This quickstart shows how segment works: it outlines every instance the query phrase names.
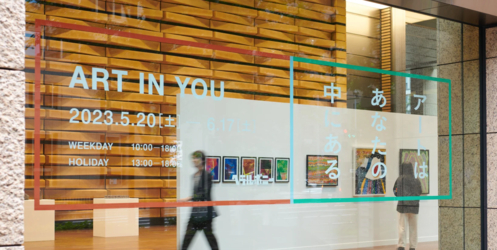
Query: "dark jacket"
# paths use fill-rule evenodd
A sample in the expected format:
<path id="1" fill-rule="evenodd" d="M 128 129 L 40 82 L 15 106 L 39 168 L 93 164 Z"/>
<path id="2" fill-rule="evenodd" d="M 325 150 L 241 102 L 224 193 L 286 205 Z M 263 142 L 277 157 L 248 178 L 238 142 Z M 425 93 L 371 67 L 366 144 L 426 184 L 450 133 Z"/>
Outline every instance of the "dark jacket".
<path id="1" fill-rule="evenodd" d="M 197 185 L 195 181 L 195 175 L 194 178 L 194 185 L 192 199 L 193 202 L 207 201 L 211 201 L 212 176 L 212 175 L 204 170 L 202 170 L 200 176 L 200 180 Z M 213 206 L 209 206 L 207 207 L 193 207 L 192 210 L 191 218 L 198 221 L 202 221 L 211 220 L 218 216 Z"/>
<path id="2" fill-rule="evenodd" d="M 410 162 L 403 162 L 400 168 L 400 172 L 399 176 L 394 185 L 394 194 L 397 196 L 420 196 L 422 191 L 421 184 L 419 180 L 415 178 L 413 166 Z M 397 211 L 400 213 L 406 213 L 419 214 L 419 200 L 414 200 L 412 201 L 398 201 Z"/>

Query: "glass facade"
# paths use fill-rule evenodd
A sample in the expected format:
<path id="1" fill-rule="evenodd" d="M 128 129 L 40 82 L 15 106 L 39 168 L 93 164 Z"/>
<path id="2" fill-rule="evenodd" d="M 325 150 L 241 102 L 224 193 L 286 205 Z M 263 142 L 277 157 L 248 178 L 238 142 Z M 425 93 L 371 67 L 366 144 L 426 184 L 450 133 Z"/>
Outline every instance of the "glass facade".
<path id="1" fill-rule="evenodd" d="M 99 249 L 313 249 L 480 249 L 480 113 L 478 37 L 478 27 L 364 1 L 326 0 L 237 0 L 215 1 L 193 0 L 107 0 L 28 0 L 26 4 L 25 67 L 26 82 L 25 213 L 25 249 L 74 249 L 87 246 Z"/>

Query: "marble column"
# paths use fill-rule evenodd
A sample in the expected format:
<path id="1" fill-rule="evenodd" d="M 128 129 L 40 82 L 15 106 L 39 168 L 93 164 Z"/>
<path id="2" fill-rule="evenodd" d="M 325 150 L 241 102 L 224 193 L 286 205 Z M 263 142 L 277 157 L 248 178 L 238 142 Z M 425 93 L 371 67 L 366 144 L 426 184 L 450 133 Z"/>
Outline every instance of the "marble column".
<path id="1" fill-rule="evenodd" d="M 497 28 L 486 29 L 486 96 L 487 100 L 486 104 L 487 114 L 487 129 L 486 133 L 487 139 L 487 218 L 487 236 L 488 249 L 492 249 L 497 248 L 497 181 L 495 180 L 497 175 L 497 99 Z"/>
<path id="2" fill-rule="evenodd" d="M 23 234 L 24 230 L 23 225 L 24 210 L 23 206 L 24 190 L 24 158 L 25 136 L 24 112 L 25 92 L 24 60 L 25 0 L 0 0 L 0 125 L 0 249 L 16 250 L 25 249 L 22 245 L 24 240 Z"/>
<path id="3" fill-rule="evenodd" d="M 452 143 L 452 188 L 453 196 L 452 200 L 443 200 L 439 202 L 439 249 L 454 249 L 477 250 L 481 249 L 480 210 L 480 131 L 479 52 L 479 28 L 474 26 L 466 25 L 449 20 L 437 19 L 437 39 L 438 43 L 437 50 L 438 77 L 452 79 L 451 94 L 451 107 L 448 106 L 448 86 L 439 84 L 438 112 L 439 122 L 439 189 L 440 195 L 449 194 L 448 171 L 449 163 L 443 159 L 448 159 L 448 137 L 449 131 L 448 114 L 449 110 L 452 115 L 451 123 Z"/>

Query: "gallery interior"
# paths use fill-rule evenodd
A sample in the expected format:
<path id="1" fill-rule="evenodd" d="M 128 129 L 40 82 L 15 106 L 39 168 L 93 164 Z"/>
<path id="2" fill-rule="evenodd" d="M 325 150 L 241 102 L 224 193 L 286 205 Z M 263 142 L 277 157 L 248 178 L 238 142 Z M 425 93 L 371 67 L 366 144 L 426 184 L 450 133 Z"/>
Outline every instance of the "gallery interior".
<path id="1" fill-rule="evenodd" d="M 337 249 L 379 250 L 394 249 L 492 249 L 497 243 L 491 236 L 497 214 L 493 214 L 493 181 L 486 181 L 497 156 L 488 154 L 494 139 L 493 84 L 495 78 L 497 29 L 491 29 L 497 10 L 487 11 L 444 1 L 421 0 L 417 3 L 391 0 L 24 0 L 24 85 L 24 241 L 11 244 L 25 250 L 118 249 L 184 249 L 190 243 L 189 249 Z"/>

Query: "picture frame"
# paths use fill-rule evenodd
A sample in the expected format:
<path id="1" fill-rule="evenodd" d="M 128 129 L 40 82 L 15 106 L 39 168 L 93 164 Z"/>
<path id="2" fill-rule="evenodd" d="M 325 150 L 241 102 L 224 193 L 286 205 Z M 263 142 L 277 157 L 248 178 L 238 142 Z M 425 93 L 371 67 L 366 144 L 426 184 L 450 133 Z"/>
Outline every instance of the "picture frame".
<path id="1" fill-rule="evenodd" d="M 338 155 L 306 155 L 306 187 L 326 187 L 328 186 L 333 187 L 338 185 L 339 178 L 335 179 L 330 179 L 329 175 L 330 173 L 326 174 L 327 169 L 332 165 L 327 162 L 330 160 L 336 160 L 336 164 L 335 168 L 339 168 Z M 332 170 L 336 173 L 338 171 Z"/>
<path id="2" fill-rule="evenodd" d="M 430 179 L 429 150 L 420 150 L 420 156 L 417 155 L 418 149 L 399 149 L 399 167 L 405 162 L 411 162 L 414 168 L 415 178 L 419 179 L 421 183 L 422 191 L 421 195 L 428 195 L 430 192 Z M 427 167 L 425 171 L 424 171 L 427 175 L 423 179 L 419 178 L 419 173 L 424 170 L 420 169 L 424 161 Z M 417 167 L 415 166 L 417 162 Z M 400 175 L 400 168 L 399 173 Z"/>
<path id="3" fill-rule="evenodd" d="M 235 183 L 239 176 L 239 157 L 231 156 L 224 156 L 223 159 L 222 163 L 223 169 L 222 181 L 228 183 Z M 236 177 L 236 180 L 233 180 L 233 177 Z"/>
<path id="4" fill-rule="evenodd" d="M 211 173 L 212 177 L 212 182 L 215 183 L 219 183 L 221 179 L 221 157 L 219 156 L 206 156 L 205 159 L 204 168 L 206 172 Z"/>
<path id="5" fill-rule="evenodd" d="M 372 197 L 385 196 L 387 191 L 387 176 L 380 179 L 381 175 L 374 177 L 372 174 L 374 166 L 379 162 L 387 165 L 386 156 L 376 152 L 373 155 L 373 148 L 362 147 L 360 148 L 353 148 L 354 175 L 353 176 L 353 197 Z M 384 169 L 378 169 L 379 173 L 384 173 Z M 386 150 L 383 148 L 377 148 L 383 151 Z"/>
<path id="6" fill-rule="evenodd" d="M 270 182 L 268 183 L 272 183 L 271 179 L 272 177 L 274 181 L 274 158 L 270 157 L 259 157 L 258 160 L 258 164 L 257 168 L 258 170 L 258 174 L 261 175 L 261 181 L 262 180 L 266 181 L 266 180 Z M 267 178 L 268 179 L 263 178 L 262 176 L 265 176 L 266 174 Z"/>
<path id="7" fill-rule="evenodd" d="M 239 172 L 239 176 L 248 176 L 250 175 L 252 180 L 255 180 L 255 176 L 257 175 L 257 171 L 258 161 L 257 157 L 241 157 L 240 168 Z"/>
<path id="8" fill-rule="evenodd" d="M 286 183 L 290 181 L 290 158 L 275 158 L 275 175 L 274 179 L 276 183 Z"/>

